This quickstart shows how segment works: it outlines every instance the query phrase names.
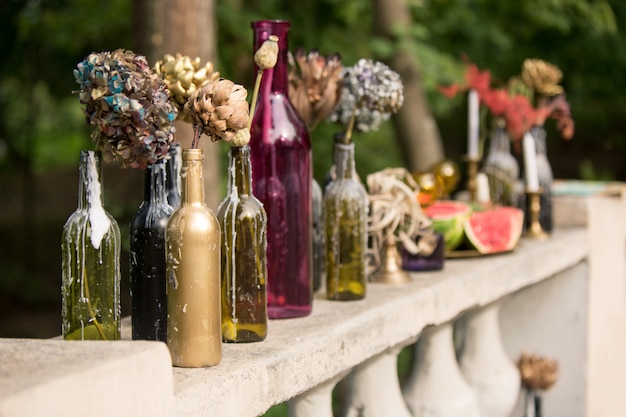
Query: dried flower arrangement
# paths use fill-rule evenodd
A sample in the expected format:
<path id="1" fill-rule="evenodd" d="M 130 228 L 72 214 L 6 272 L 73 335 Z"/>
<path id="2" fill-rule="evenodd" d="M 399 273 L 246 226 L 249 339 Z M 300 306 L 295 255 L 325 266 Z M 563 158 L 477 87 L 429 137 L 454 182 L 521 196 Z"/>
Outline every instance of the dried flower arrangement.
<path id="1" fill-rule="evenodd" d="M 311 131 L 323 120 L 327 118 L 335 108 L 339 101 L 342 83 L 340 76 L 344 67 L 339 54 L 331 54 L 325 57 L 320 54 L 318 50 L 314 49 L 307 53 L 304 48 L 299 48 L 293 55 L 290 51 L 288 55 L 290 70 L 288 75 L 289 83 L 289 96 L 292 103 Z"/>
<path id="2" fill-rule="evenodd" d="M 512 141 L 520 141 L 524 133 L 534 126 L 543 126 L 548 118 L 556 119 L 558 129 L 564 139 L 571 139 L 574 133 L 574 124 L 566 98 L 563 87 L 559 84 L 563 76 L 561 71 L 555 66 L 538 59 L 526 59 L 523 64 L 521 75 L 511 77 L 505 85 L 499 88 L 491 88 L 491 73 L 486 70 L 482 71 L 474 64 L 468 61 L 464 84 L 454 84 L 439 88 L 440 92 L 449 97 L 454 97 L 458 92 L 472 89 L 477 92 L 480 100 L 489 110 L 493 117 L 503 119 Z"/>
<path id="3" fill-rule="evenodd" d="M 178 113 L 177 108 L 172 104 L 169 91 L 160 76 L 151 70 L 145 57 L 124 49 L 118 49 L 112 52 L 91 53 L 79 63 L 74 71 L 74 78 L 80 86 L 78 92 L 80 102 L 85 105 L 84 111 L 87 117 L 88 124 L 92 126 L 91 138 L 95 143 L 97 149 L 102 151 L 104 160 L 109 161 L 120 158 L 124 167 L 143 168 L 159 159 L 165 158 L 175 131 L 173 123 Z"/>
<path id="4" fill-rule="evenodd" d="M 401 107 L 404 100 L 403 85 L 399 74 L 383 63 L 367 59 L 361 59 L 354 65 L 343 69 L 341 73 L 342 83 L 339 102 L 329 117 L 329 121 L 339 123 L 346 129 L 342 139 L 346 143 L 350 143 L 353 130 L 364 132 L 372 130 L 377 130 L 382 123 L 390 118 L 391 113 L 397 112 Z"/>
<path id="5" fill-rule="evenodd" d="M 559 369 L 558 362 L 555 360 L 525 353 L 522 353 L 519 358 L 517 364 L 520 373 L 522 385 L 529 390 L 546 390 L 552 387 L 556 382 L 558 378 L 558 371 Z"/>

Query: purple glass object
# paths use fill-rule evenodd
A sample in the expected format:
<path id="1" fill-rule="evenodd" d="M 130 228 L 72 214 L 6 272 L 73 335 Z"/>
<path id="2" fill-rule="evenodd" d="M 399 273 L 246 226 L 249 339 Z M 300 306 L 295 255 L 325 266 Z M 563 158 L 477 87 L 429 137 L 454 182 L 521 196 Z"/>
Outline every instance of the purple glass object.
<path id="1" fill-rule="evenodd" d="M 445 246 L 442 234 L 437 234 L 437 245 L 432 254 L 426 256 L 418 254 L 416 255 L 412 255 L 403 248 L 401 251 L 402 257 L 402 268 L 409 271 L 434 271 L 443 269 L 445 260 Z"/>
<path id="2" fill-rule="evenodd" d="M 265 20 L 252 23 L 255 52 L 270 35 L 278 35 L 279 53 L 276 66 L 263 72 L 256 108 L 252 121 L 250 146 L 254 195 L 263 203 L 267 216 L 268 317 L 273 319 L 306 316 L 312 310 L 312 266 L 311 259 L 312 213 L 311 209 L 312 157 L 310 136 L 307 128 L 288 98 L 288 65 L 287 56 L 288 48 L 287 35 L 291 23 L 281 20 Z"/>

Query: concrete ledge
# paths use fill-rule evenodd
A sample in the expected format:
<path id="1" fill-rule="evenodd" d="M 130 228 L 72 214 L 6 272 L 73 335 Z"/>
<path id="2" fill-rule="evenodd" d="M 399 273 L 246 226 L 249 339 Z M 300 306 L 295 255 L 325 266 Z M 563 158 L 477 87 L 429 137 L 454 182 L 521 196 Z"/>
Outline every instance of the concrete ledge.
<path id="1" fill-rule="evenodd" d="M 171 359 L 165 344 L 158 342 L 137 342 L 121 341 L 113 342 L 18 339 L 0 339 L 0 417 L 51 417 L 55 416 L 72 417 L 106 417 L 171 416 L 173 391 Z"/>
<path id="2" fill-rule="evenodd" d="M 267 338 L 263 343 L 224 345 L 223 360 L 217 367 L 200 369 L 174 369 L 175 416 L 258 416 L 273 405 L 282 402 L 315 386 L 394 346 L 405 344 L 415 340 L 425 325 L 443 323 L 476 306 L 487 304 L 533 284 L 543 281 L 584 261 L 589 252 L 587 231 L 582 229 L 557 230 L 546 242 L 523 240 L 513 253 L 480 258 L 447 260 L 444 271 L 413 274 L 411 283 L 398 286 L 369 284 L 367 298 L 361 301 L 337 302 L 325 300 L 323 294 L 317 294 L 312 314 L 305 318 L 270 321 Z"/>

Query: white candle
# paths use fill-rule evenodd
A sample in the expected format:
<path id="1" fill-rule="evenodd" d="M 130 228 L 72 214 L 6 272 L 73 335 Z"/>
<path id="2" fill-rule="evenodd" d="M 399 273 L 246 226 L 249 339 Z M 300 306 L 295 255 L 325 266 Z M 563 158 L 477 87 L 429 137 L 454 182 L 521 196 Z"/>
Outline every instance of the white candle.
<path id="1" fill-rule="evenodd" d="M 526 132 L 523 138 L 523 149 L 525 169 L 526 184 L 528 191 L 535 192 L 539 190 L 538 177 L 537 160 L 534 139 L 530 133 Z"/>
<path id="2" fill-rule="evenodd" d="M 473 159 L 478 159 L 479 155 L 478 143 L 479 131 L 479 102 L 478 93 L 473 89 L 469 90 L 468 102 L 468 158 Z"/>
<path id="3" fill-rule="evenodd" d="M 482 172 L 476 174 L 476 199 L 479 203 L 483 203 L 487 204 L 490 203 L 490 190 L 489 185 L 488 178 L 486 174 Z"/>

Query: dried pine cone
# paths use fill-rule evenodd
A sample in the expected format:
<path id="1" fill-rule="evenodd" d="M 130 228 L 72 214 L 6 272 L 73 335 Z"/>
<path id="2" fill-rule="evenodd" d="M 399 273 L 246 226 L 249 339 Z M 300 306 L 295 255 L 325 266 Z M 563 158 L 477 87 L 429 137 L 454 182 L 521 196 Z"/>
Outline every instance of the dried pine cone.
<path id="1" fill-rule="evenodd" d="M 175 104 L 179 110 L 178 119 L 191 123 L 193 118 L 185 104 L 191 95 L 211 81 L 219 78 L 219 72 L 215 71 L 212 63 L 208 62 L 202 67 L 199 56 L 192 60 L 189 56 L 184 56 L 178 53 L 174 56 L 167 54 L 162 59 L 155 64 L 155 72 L 163 76 L 165 84 L 169 90 Z"/>
<path id="2" fill-rule="evenodd" d="M 559 68 L 542 60 L 536 59 L 527 59 L 523 62 L 522 75 L 524 82 L 538 93 L 547 96 L 552 96 L 563 93 L 563 87 L 559 85 L 563 75 Z"/>
<path id="3" fill-rule="evenodd" d="M 521 375 L 522 385 L 529 389 L 536 390 L 546 390 L 553 386 L 558 377 L 558 362 L 554 360 L 524 353 L 522 353 L 518 361 L 517 365 Z"/>
<path id="4" fill-rule="evenodd" d="M 227 79 L 212 80 L 205 86 L 193 93 L 189 100 L 188 105 L 193 117 L 193 123 L 201 128 L 201 132 L 209 136 L 212 141 L 224 140 L 231 141 L 237 132 L 247 126 L 249 114 L 248 104 L 246 100 L 247 92 L 243 86 L 238 85 Z"/>
<path id="5" fill-rule="evenodd" d="M 290 69 L 289 76 L 289 95 L 292 102 L 311 130 L 320 122 L 328 117 L 339 101 L 342 82 L 340 75 L 343 68 L 341 58 L 337 53 L 324 57 L 316 50 L 312 50 L 307 54 L 303 48 L 299 48 L 294 55 L 289 54 Z"/>

